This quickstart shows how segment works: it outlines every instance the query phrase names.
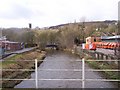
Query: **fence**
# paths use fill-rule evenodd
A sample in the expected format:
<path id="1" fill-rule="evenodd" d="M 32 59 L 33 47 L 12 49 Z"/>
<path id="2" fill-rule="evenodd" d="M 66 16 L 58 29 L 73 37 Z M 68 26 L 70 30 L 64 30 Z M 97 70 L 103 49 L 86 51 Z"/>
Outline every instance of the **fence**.
<path id="1" fill-rule="evenodd" d="M 52 80 L 50 81 L 57 80 L 61 80 L 65 81 L 63 80 L 72 81 L 81 81 L 82 83 L 82 88 L 85 88 L 85 82 L 88 81 L 104 81 L 108 82 L 109 81 L 114 82 L 118 82 L 119 84 L 120 80 L 110 79 L 86 79 L 85 76 L 85 71 L 91 71 L 95 72 L 98 71 L 96 72 L 108 71 L 109 72 L 110 71 L 119 72 L 120 70 L 116 69 L 105 69 L 101 70 L 97 69 L 85 69 L 85 62 L 87 61 L 92 62 L 96 61 L 94 60 L 84 60 L 84 58 L 81 60 L 76 60 L 76 62 L 82 62 L 82 69 L 42 69 L 40 70 L 49 71 L 64 71 L 68 72 L 66 71 L 82 72 L 82 79 L 38 79 L 38 61 L 46 61 L 44 60 L 39 60 L 35 59 L 34 63 L 35 61 L 35 69 L 1 69 L 4 71 L 35 71 L 35 79 L 14 79 L 16 78 L 12 79 L 2 78 L 1 80 L 3 81 L 8 80 L 12 81 L 17 80 L 34 80 L 35 82 L 35 87 L 38 88 L 38 81 L 41 80 Z M 104 60 L 105 61 L 106 61 L 109 62 L 107 61 L 113 62 L 117 60 Z M 23 60 L 26 61 L 30 62 L 32 60 Z M 98 62 L 102 61 L 103 62 L 103 60 L 96 60 Z M 10 60 L 8 61 L 12 61 L 14 60 Z M 119 61 L 119 60 L 116 61 L 120 62 Z"/>
<path id="2" fill-rule="evenodd" d="M 101 60 L 108 60 L 106 59 L 110 60 L 108 59 L 114 60 L 112 59 L 116 60 L 120 58 L 120 52 L 119 50 L 117 55 L 107 54 L 104 53 L 91 50 L 82 49 L 82 47 L 80 46 L 76 47 L 75 45 L 74 50 L 75 48 L 75 53 L 81 54 L 80 53 L 81 50 L 82 52 L 81 51 L 82 55 L 84 53 L 91 55 L 94 59 Z M 106 50 L 107 50 L 107 49 L 106 48 Z"/>

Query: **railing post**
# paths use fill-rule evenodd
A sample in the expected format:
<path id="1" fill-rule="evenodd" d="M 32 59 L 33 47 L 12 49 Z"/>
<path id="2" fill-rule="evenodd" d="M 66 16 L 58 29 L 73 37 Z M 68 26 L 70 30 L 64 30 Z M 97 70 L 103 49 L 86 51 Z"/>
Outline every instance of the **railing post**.
<path id="1" fill-rule="evenodd" d="M 35 59 L 35 85 L 37 89 L 38 87 L 38 76 L 37 65 L 38 67 L 37 63 L 37 59 Z"/>
<path id="2" fill-rule="evenodd" d="M 82 88 L 85 88 L 85 61 L 83 57 L 82 62 Z"/>

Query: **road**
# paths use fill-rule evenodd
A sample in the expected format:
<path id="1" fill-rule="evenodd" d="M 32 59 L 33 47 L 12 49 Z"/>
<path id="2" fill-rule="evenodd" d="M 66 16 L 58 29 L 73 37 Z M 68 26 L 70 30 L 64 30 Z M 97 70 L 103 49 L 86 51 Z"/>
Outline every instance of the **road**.
<path id="1" fill-rule="evenodd" d="M 39 66 L 38 71 L 38 79 L 40 79 L 42 80 L 39 80 L 38 85 L 39 88 L 82 88 L 82 83 L 79 79 L 83 78 L 82 77 L 82 72 L 80 71 L 72 71 L 75 70 L 81 70 L 82 68 L 82 63 L 79 61 L 76 60 L 82 60 L 77 56 L 62 52 L 51 52 L 53 53 L 49 53 L 41 65 Z M 96 81 L 92 82 L 90 81 L 86 81 L 85 84 L 85 88 L 114 88 L 118 86 L 113 85 L 113 83 L 108 82 Z M 16 88 L 35 88 L 35 81 L 27 80 L 25 81 L 23 81 L 19 84 L 14 87 Z M 85 74 L 85 78 L 88 79 L 103 79 L 103 77 L 97 72 L 90 72 L 86 71 Z M 31 75 L 31 79 L 35 79 L 35 73 L 32 73 Z M 85 65 L 85 69 L 91 69 L 86 63 Z"/>

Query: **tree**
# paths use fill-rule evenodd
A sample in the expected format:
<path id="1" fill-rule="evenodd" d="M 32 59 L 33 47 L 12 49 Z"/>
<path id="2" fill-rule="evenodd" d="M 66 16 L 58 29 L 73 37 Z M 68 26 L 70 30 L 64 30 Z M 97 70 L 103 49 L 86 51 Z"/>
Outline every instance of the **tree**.
<path id="1" fill-rule="evenodd" d="M 40 50 L 41 49 L 45 49 L 46 43 L 47 45 L 48 37 L 48 33 L 46 31 L 42 31 L 38 33 L 37 42 L 39 45 Z"/>
<path id="2" fill-rule="evenodd" d="M 76 37 L 80 37 L 80 33 L 81 34 L 78 28 L 78 25 L 76 24 L 72 25 L 74 24 L 70 24 L 65 26 L 61 29 L 60 30 L 58 40 L 60 44 L 63 48 L 67 48 L 65 47 L 70 48 L 72 48 L 74 44 L 74 40 Z"/>
<path id="3" fill-rule="evenodd" d="M 18 41 L 18 34 L 13 31 L 14 30 L 9 29 L 5 29 L 3 30 L 2 31 L 2 36 L 6 36 L 8 40 L 13 41 Z"/>
<path id="4" fill-rule="evenodd" d="M 29 46 L 33 46 L 35 43 L 35 33 L 32 31 L 26 31 L 26 33 L 25 31 L 21 37 L 22 41 L 23 42 L 25 43 Z"/>
<path id="5" fill-rule="evenodd" d="M 49 31 L 48 34 L 48 42 L 49 44 L 53 44 L 57 43 L 57 32 L 53 31 Z"/>

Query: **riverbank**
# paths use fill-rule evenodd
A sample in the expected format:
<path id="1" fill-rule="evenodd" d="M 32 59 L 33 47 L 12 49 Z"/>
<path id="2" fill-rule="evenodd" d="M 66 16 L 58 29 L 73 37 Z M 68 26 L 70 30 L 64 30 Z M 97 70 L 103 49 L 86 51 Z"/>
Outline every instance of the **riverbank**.
<path id="1" fill-rule="evenodd" d="M 21 79 L 30 78 L 30 76 L 33 71 L 29 71 L 27 70 L 28 71 L 22 70 L 20 72 L 20 69 L 30 69 L 28 70 L 36 68 L 35 67 L 35 59 L 42 60 L 45 58 L 46 53 L 45 51 L 41 51 L 37 49 L 36 49 L 34 50 L 20 54 L 15 55 L 15 56 L 5 59 L 2 63 L 2 78 L 5 79 L 3 78 L 12 79 Z M 22 81 L 23 80 L 13 80 L 15 81 L 9 80 L 4 80 L 6 81 L 2 81 L 2 88 L 12 88 L 16 85 Z M 38 65 L 40 65 L 42 62 L 43 61 L 38 61 Z M 4 69 L 11 69 L 11 71 L 7 71 Z M 30 61 L 25 61 L 25 60 L 29 60 Z M 15 71 L 16 70 L 18 71 Z"/>
<path id="2" fill-rule="evenodd" d="M 117 64 L 107 61 L 108 62 L 97 62 L 96 59 L 92 56 L 90 54 L 86 53 L 81 49 L 79 48 L 78 50 L 77 46 L 75 46 L 71 49 L 65 49 L 64 51 L 70 52 L 77 55 L 82 59 L 83 57 L 85 60 L 96 60 L 94 62 L 87 61 L 86 63 L 92 68 L 94 69 L 105 70 L 109 69 L 110 70 L 114 69 L 118 70 L 119 69 Z M 107 79 L 120 80 L 119 72 L 117 71 L 103 71 L 98 73 L 102 74 L 100 75 L 103 77 Z"/>

